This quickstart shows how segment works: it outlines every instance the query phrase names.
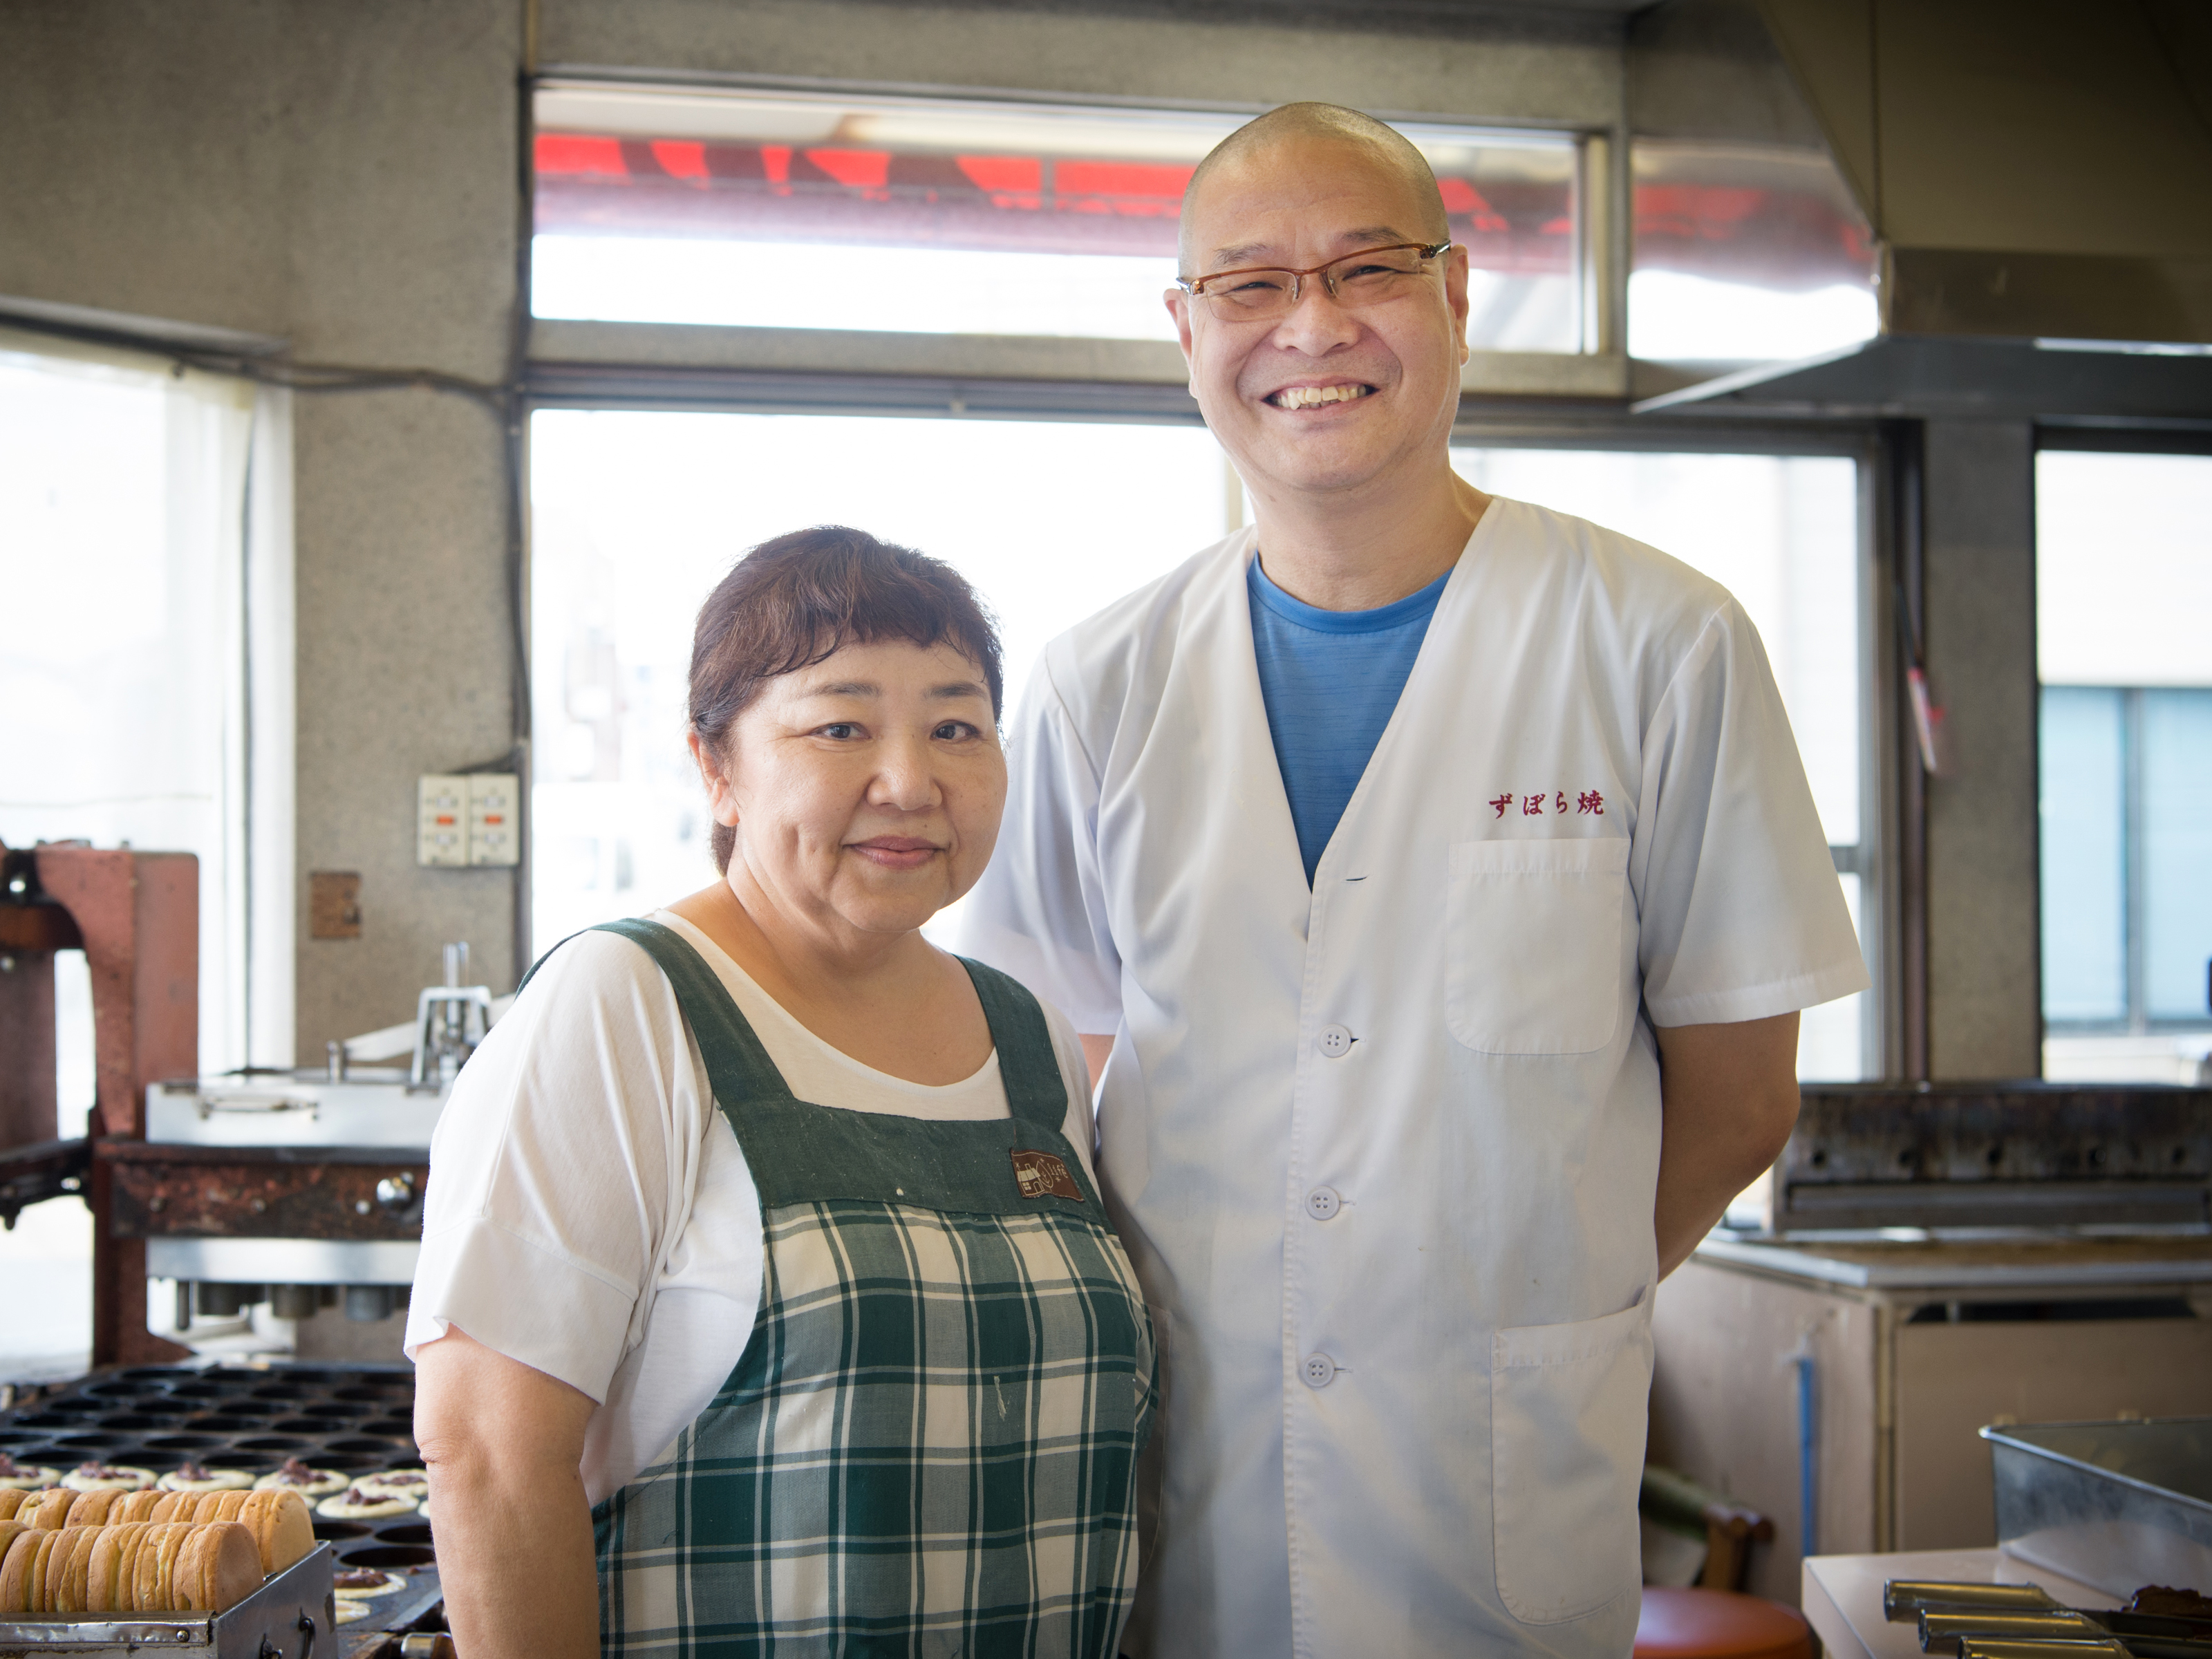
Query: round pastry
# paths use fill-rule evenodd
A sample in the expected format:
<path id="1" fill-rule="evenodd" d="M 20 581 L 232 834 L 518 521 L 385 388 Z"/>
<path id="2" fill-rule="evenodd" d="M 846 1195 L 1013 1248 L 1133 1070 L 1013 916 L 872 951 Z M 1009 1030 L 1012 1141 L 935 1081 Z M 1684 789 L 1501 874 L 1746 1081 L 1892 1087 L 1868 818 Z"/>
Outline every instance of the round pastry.
<path id="1" fill-rule="evenodd" d="M 177 1557 L 193 1528 L 190 1523 L 169 1522 L 154 1524 L 144 1537 L 133 1567 L 133 1607 L 137 1612 L 180 1611 L 175 1595 L 174 1568 Z"/>
<path id="2" fill-rule="evenodd" d="M 149 1522 L 156 1518 L 152 1512 L 155 1507 L 168 1501 L 173 1495 L 156 1489 L 124 1493 L 110 1509 L 107 1518 L 108 1524 Z"/>
<path id="3" fill-rule="evenodd" d="M 52 1486 L 60 1479 L 59 1472 L 51 1468 L 18 1465 L 4 1453 L 0 1453 L 0 1489 L 27 1491 Z"/>
<path id="4" fill-rule="evenodd" d="M 325 1518 L 340 1520 L 367 1520 L 415 1512 L 418 1506 L 415 1498 L 391 1491 L 367 1491 L 355 1486 L 338 1495 L 325 1498 L 316 1506 L 316 1513 Z"/>
<path id="5" fill-rule="evenodd" d="M 117 1502 L 130 1496 L 129 1492 L 113 1488 L 105 1488 L 80 1493 L 68 1512 L 67 1525 L 72 1528 L 101 1527 L 114 1519 L 113 1509 Z"/>
<path id="6" fill-rule="evenodd" d="M 335 1607 L 335 1625 L 341 1626 L 364 1620 L 369 1616 L 370 1607 L 367 1603 L 356 1599 L 341 1597 L 337 1600 Z"/>
<path id="7" fill-rule="evenodd" d="M 130 1570 L 138 1542 L 145 1529 L 144 1523 L 109 1524 L 98 1529 L 98 1536 L 88 1564 L 86 1592 L 86 1609 L 92 1612 L 127 1610 L 129 1603 Z"/>
<path id="8" fill-rule="evenodd" d="M 4 1556 L 0 1556 L 0 1616 L 29 1612 L 28 1587 L 30 1565 L 48 1534 L 33 1528 L 25 1528 L 9 1542 Z"/>
<path id="9" fill-rule="evenodd" d="M 253 1492 L 238 1510 L 236 1520 L 253 1533 L 265 1575 L 280 1571 L 307 1555 L 314 1547 L 313 1519 L 305 1499 L 295 1490 L 269 1489 Z"/>
<path id="10" fill-rule="evenodd" d="M 48 1607 L 56 1613 L 81 1613 L 88 1609 L 87 1587 L 91 1553 L 105 1528 L 98 1525 L 66 1528 L 50 1559 L 48 1571 Z"/>
<path id="11" fill-rule="evenodd" d="M 76 1492 L 136 1491 L 152 1487 L 156 1480 L 153 1471 L 130 1466 L 112 1466 L 88 1462 L 63 1477 L 60 1485 Z"/>
<path id="12" fill-rule="evenodd" d="M 428 1483 L 426 1471 L 418 1468 L 381 1471 L 356 1477 L 351 1482 L 351 1486 L 366 1492 L 392 1492 L 420 1499 L 428 1495 Z"/>
<path id="13" fill-rule="evenodd" d="M 344 1491 L 349 1482 L 343 1473 L 311 1468 L 295 1459 L 287 1461 L 280 1468 L 260 1477 L 253 1482 L 255 1489 L 283 1488 L 295 1491 L 304 1498 L 315 1498 Z"/>
<path id="14" fill-rule="evenodd" d="M 233 1469 L 210 1469 L 189 1460 L 175 1470 L 162 1475 L 156 1484 L 161 1490 L 191 1492 L 213 1492 L 236 1489 L 252 1489 L 256 1478 L 249 1472 Z"/>
<path id="15" fill-rule="evenodd" d="M 175 1595 L 182 1609 L 221 1613 L 259 1589 L 263 1578 L 257 1545 L 249 1529 L 237 1523 L 216 1522 L 195 1526 L 180 1550 L 174 1566 Z"/>
<path id="16" fill-rule="evenodd" d="M 398 1575 L 371 1568 L 341 1569 L 333 1577 L 334 1593 L 342 1599 L 371 1600 L 398 1593 L 406 1588 L 406 1580 Z"/>
<path id="17" fill-rule="evenodd" d="M 26 1489 L 0 1486 L 0 1520 L 14 1519 L 29 1495 Z"/>
<path id="18" fill-rule="evenodd" d="M 201 1522 L 215 1521 L 233 1522 L 237 1520 L 246 1503 L 252 1495 L 252 1489 L 233 1489 L 198 1494 L 191 1518 Z"/>
<path id="19" fill-rule="evenodd" d="M 38 1539 L 29 1561 L 25 1586 L 26 1609 L 35 1616 L 52 1611 L 52 1579 L 57 1555 L 62 1548 L 63 1531 L 48 1529 Z"/>
<path id="20" fill-rule="evenodd" d="M 27 1501 L 18 1513 L 18 1518 L 27 1518 L 31 1525 L 42 1530 L 59 1530 L 65 1525 L 68 1514 L 79 1496 L 77 1492 L 64 1486 L 57 1486 L 39 1494 L 35 1511 Z"/>

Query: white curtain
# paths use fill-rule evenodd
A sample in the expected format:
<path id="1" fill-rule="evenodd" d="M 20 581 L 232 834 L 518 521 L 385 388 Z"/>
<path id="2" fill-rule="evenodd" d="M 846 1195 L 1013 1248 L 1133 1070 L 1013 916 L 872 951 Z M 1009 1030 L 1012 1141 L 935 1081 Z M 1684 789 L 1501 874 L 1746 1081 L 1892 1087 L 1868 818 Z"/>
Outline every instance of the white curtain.
<path id="1" fill-rule="evenodd" d="M 10 623 L 0 635 L 0 838 L 13 847 L 70 839 L 198 854 L 201 878 L 200 1061 L 204 1070 L 290 1063 L 293 1033 L 293 629 L 289 395 L 234 378 L 178 371 L 164 359 L 0 331 L 0 594 Z M 81 963 L 70 963 L 58 980 L 64 1133 L 77 1132 L 90 1096 L 88 1012 Z"/>

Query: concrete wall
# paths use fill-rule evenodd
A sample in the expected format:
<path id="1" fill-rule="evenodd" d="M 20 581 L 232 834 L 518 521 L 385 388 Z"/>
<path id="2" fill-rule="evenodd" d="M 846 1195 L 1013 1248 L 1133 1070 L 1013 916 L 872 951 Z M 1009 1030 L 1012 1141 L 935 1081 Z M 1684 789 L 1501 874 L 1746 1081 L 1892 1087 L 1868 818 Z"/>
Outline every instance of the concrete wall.
<path id="1" fill-rule="evenodd" d="M 486 380 L 504 374 L 517 299 L 517 88 L 527 25 L 523 0 L 9 0 L 0 15 L 0 293 L 288 336 L 302 360 L 427 368 Z M 501 753 L 510 732 L 501 432 L 480 407 L 413 389 L 300 398 L 297 407 L 299 871 L 360 871 L 366 926 L 359 941 L 307 941 L 300 903 L 297 1042 L 310 1059 L 326 1038 L 406 1017 L 447 939 L 467 938 L 495 989 L 513 983 L 514 883 L 499 872 L 417 869 L 411 856 L 414 777 Z M 1623 23 L 1600 10 L 1451 21 L 1424 7 L 1273 8 L 1126 3 L 915 5 L 878 0 L 543 0 L 538 60 L 545 66 L 857 80 L 1248 106 L 1316 96 L 1394 112 L 1619 130 L 1624 120 Z M 1930 437 L 1930 649 L 1971 769 L 1940 785 L 1930 824 L 1937 1068 L 1947 1073 L 2033 1069 L 2033 623 L 2021 578 L 2027 499 L 2018 428 L 1999 441 L 1961 432 L 1960 457 L 1998 441 L 2019 464 L 1978 474 L 1951 519 L 1939 507 L 1946 441 Z M 1649 117 L 1670 130 L 1693 125 L 1698 60 L 1723 63 L 1731 131 L 1796 140 L 1808 131 L 1770 61 L 1726 5 L 1647 23 Z"/>
<path id="2" fill-rule="evenodd" d="M 0 293 L 287 336 L 300 359 L 371 366 L 426 366 L 480 380 L 502 378 L 515 293 L 514 84 L 521 21 L 510 0 L 389 0 L 362 7 L 310 0 L 226 0 L 181 8 L 150 0 L 11 0 L 0 18 Z M 301 1053 L 319 1056 L 324 1039 L 409 1017 L 415 989 L 435 978 L 441 939 L 469 938 L 494 983 L 508 981 L 513 883 L 501 872 L 418 871 L 412 860 L 413 777 L 504 751 L 509 740 L 501 431 L 485 410 L 445 395 L 408 390 L 300 398 L 296 419 L 298 868 L 361 872 L 366 927 L 359 941 L 308 943 L 301 900 L 297 1029 Z"/>
<path id="3" fill-rule="evenodd" d="M 505 375 L 516 298 L 517 88 L 527 20 L 521 0 L 209 0 L 185 8 L 148 0 L 10 0 L 0 19 L 0 294 L 286 336 L 302 361 L 428 368 L 486 381 Z M 312 1060 L 327 1038 L 408 1017 L 446 939 L 467 938 L 495 989 L 513 984 L 514 883 L 501 872 L 418 869 L 412 860 L 413 779 L 503 752 L 511 732 L 501 432 L 481 407 L 429 391 L 302 396 L 296 412 L 298 591 L 298 1053 Z M 1602 15 L 1486 24 L 1480 38 L 1376 12 L 1373 29 L 1188 22 L 1161 9 L 1043 10 L 842 4 L 817 0 L 550 0 L 541 18 L 541 61 L 625 69 L 885 80 L 1255 106 L 1310 96 L 1474 118 L 1608 126 L 1619 118 L 1618 22 Z M 319 868 L 361 872 L 365 927 L 358 941 L 307 940 L 304 883 Z"/>
<path id="4" fill-rule="evenodd" d="M 1930 421 L 1924 437 L 1925 648 L 1932 690 L 1945 709 L 1946 769 L 1927 787 L 1929 1071 L 1938 1079 L 2033 1077 L 2041 1074 L 2033 429 L 2023 422 Z"/>

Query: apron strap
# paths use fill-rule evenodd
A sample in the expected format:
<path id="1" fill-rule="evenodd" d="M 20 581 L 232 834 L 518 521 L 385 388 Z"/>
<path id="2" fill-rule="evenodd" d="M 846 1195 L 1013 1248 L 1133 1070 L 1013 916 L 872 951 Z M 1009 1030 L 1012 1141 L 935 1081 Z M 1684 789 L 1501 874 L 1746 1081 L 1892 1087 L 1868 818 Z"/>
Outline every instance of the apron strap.
<path id="1" fill-rule="evenodd" d="M 1069 1106 L 1068 1090 L 1042 1007 L 1028 988 L 1007 975 L 979 962 L 959 957 L 976 990 L 994 1038 L 1012 1116 L 1056 1131 L 1065 1125 Z"/>
<path id="2" fill-rule="evenodd" d="M 699 1047 L 716 1099 L 726 1105 L 796 1098 L 718 976 L 681 936 L 665 926 L 641 918 L 623 918 L 585 931 L 611 931 L 645 949 L 670 981 Z M 1065 1124 L 1069 1103 L 1066 1085 L 1042 1006 L 1026 987 L 1006 974 L 973 959 L 958 957 L 976 990 L 999 1057 L 1001 1078 L 1012 1118 L 1057 1131 Z M 516 988 L 519 994 L 558 945 L 538 959 Z"/>
<path id="3" fill-rule="evenodd" d="M 669 981 L 699 1048 L 715 1099 L 726 1109 L 741 1103 L 793 1100 L 790 1089 L 718 976 L 681 936 L 665 926 L 641 918 L 622 918 L 583 931 L 609 931 L 631 941 L 647 952 Z M 517 988 L 517 995 L 556 949 L 557 944 L 539 958 Z"/>

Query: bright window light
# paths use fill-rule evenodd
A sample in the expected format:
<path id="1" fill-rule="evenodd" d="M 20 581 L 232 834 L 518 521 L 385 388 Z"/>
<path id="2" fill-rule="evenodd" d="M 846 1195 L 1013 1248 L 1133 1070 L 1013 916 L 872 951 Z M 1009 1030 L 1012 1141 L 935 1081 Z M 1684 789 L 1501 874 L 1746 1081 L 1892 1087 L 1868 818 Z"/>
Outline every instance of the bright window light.
<path id="1" fill-rule="evenodd" d="M 1174 278 L 1182 196 L 1197 162 L 1242 116 L 891 98 L 859 100 L 775 93 L 553 84 L 537 93 L 532 307 L 538 317 L 893 331 L 1172 339 L 1161 295 Z M 1467 248 L 1474 274 L 1470 338 L 1489 349 L 1580 350 L 1575 141 L 1569 136 L 1405 125 L 1437 173 L 1452 238 Z"/>
<path id="2" fill-rule="evenodd" d="M 667 903 L 713 880 L 702 787 L 684 746 L 686 677 L 693 623 L 706 593 L 749 546 L 816 522 L 841 521 L 949 561 L 972 581 L 1000 621 L 1010 713 L 1048 639 L 1217 539 L 1242 520 L 1243 496 L 1220 452 L 1203 427 L 905 418 L 544 410 L 532 422 L 533 708 L 538 758 L 533 797 L 533 933 L 541 948 L 585 926 Z"/>

